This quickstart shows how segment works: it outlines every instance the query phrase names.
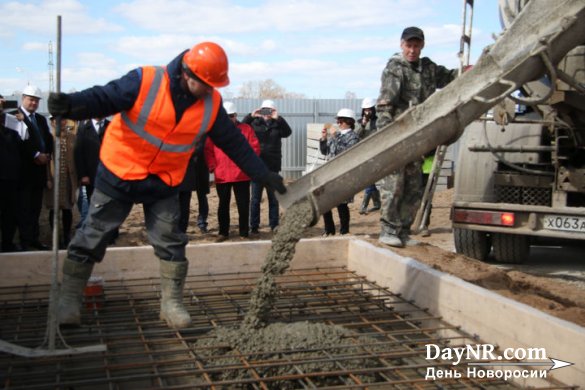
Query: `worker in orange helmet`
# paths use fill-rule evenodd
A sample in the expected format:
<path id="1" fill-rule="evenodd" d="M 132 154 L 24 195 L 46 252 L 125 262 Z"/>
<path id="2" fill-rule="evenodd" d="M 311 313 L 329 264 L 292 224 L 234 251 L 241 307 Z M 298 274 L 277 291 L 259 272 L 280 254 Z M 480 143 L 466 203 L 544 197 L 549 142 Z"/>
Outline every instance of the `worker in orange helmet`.
<path id="1" fill-rule="evenodd" d="M 114 115 L 102 142 L 98 172 L 87 218 L 70 243 L 63 267 L 63 277 L 58 306 L 58 322 L 62 325 L 81 325 L 80 310 L 83 292 L 95 264 L 102 260 L 111 237 L 126 218 L 135 203 L 142 203 L 149 240 L 160 260 L 161 294 L 160 318 L 173 328 L 185 328 L 191 324 L 191 318 L 183 303 L 183 290 L 188 267 L 184 249 L 189 239 L 178 227 L 179 209 L 178 190 L 193 152 L 202 146 L 207 136 L 253 179 L 258 180 L 282 193 L 286 191 L 281 177 L 267 169 L 229 118 L 222 104 L 222 98 L 216 88 L 229 85 L 228 59 L 223 49 L 213 42 L 202 42 L 180 54 L 166 66 L 144 66 L 133 70 L 119 79 L 75 93 L 51 93 L 48 104 L 51 115 L 80 120 Z"/>

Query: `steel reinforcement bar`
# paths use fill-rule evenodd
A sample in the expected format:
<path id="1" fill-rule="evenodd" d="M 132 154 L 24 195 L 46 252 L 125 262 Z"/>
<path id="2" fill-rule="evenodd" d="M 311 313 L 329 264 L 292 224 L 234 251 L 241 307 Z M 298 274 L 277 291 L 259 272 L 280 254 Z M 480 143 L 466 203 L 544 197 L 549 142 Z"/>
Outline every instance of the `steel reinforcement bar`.
<path id="1" fill-rule="evenodd" d="M 457 369 L 450 361 L 425 359 L 425 344 L 452 347 L 481 343 L 478 339 L 449 324 L 420 307 L 344 268 L 293 269 L 278 279 L 279 298 L 273 312 L 273 321 L 288 323 L 303 321 L 343 326 L 361 337 L 348 336 L 338 345 L 319 348 L 298 347 L 294 349 L 242 352 L 225 345 L 202 346 L 197 342 L 211 337 L 209 332 L 216 328 L 237 326 L 243 318 L 259 273 L 240 273 L 188 276 L 185 299 L 194 322 L 190 328 L 179 331 L 170 329 L 158 318 L 160 290 L 158 279 L 122 280 L 105 281 L 103 296 L 86 297 L 81 329 L 61 329 L 72 347 L 104 342 L 108 352 L 30 359 L 0 353 L 0 381 L 4 389 L 189 389 L 200 388 L 211 389 L 234 388 L 254 389 L 421 388 L 511 388 L 514 384 L 497 378 L 444 378 L 433 381 L 425 379 L 428 369 Z M 33 348 L 41 343 L 44 337 L 49 285 L 0 288 L 0 334 L 3 339 Z M 568 388 L 550 379 L 543 388 Z"/>

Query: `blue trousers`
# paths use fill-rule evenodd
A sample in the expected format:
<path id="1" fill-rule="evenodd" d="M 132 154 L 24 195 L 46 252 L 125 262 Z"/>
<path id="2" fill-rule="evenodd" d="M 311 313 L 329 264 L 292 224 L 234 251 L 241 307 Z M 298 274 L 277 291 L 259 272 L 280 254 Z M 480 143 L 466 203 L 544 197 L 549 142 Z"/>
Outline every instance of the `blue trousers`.
<path id="1" fill-rule="evenodd" d="M 254 229 L 258 229 L 260 225 L 260 205 L 262 198 L 262 193 L 265 187 L 267 192 L 269 211 L 268 209 L 269 221 L 269 225 L 272 230 L 279 225 L 279 204 L 273 190 L 267 188 L 258 182 L 252 181 L 251 186 L 250 216 L 250 228 Z"/>
<path id="2" fill-rule="evenodd" d="M 371 194 L 377 191 L 378 191 L 376 184 L 372 184 L 365 188 L 365 195 Z"/>
<path id="3" fill-rule="evenodd" d="M 87 186 L 80 186 L 79 190 L 77 202 L 77 206 L 80 213 L 80 219 L 78 225 L 75 227 L 77 228 L 81 227 L 87 216 L 88 211 L 89 207 L 89 199 L 90 195 L 88 196 L 87 190 Z"/>

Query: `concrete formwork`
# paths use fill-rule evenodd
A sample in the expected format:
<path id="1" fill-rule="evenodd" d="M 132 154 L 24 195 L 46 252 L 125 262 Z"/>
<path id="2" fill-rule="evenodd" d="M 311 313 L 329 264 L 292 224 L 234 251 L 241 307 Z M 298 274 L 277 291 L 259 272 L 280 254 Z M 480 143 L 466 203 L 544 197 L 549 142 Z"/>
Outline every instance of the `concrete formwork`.
<path id="1" fill-rule="evenodd" d="M 548 372 L 548 376 L 569 385 L 585 386 L 585 362 L 582 358 L 585 347 L 585 328 L 556 318 L 522 304 L 433 269 L 413 259 L 400 256 L 388 249 L 378 247 L 354 238 L 300 240 L 291 269 L 310 268 L 344 267 L 388 289 L 450 323 L 456 325 L 469 334 L 475 335 L 484 342 L 498 345 L 500 349 L 511 348 L 545 348 L 547 357 L 571 362 L 575 365 Z M 270 247 L 270 241 L 191 245 L 187 247 L 187 255 L 190 260 L 189 275 L 258 272 Z M 160 268 L 151 247 L 109 248 L 105 260 L 94 268 L 94 276 L 102 276 L 105 281 L 123 278 L 129 280 L 143 278 L 157 277 Z M 3 269 L 0 287 L 45 284 L 50 283 L 51 253 L 47 252 L 0 254 Z"/>

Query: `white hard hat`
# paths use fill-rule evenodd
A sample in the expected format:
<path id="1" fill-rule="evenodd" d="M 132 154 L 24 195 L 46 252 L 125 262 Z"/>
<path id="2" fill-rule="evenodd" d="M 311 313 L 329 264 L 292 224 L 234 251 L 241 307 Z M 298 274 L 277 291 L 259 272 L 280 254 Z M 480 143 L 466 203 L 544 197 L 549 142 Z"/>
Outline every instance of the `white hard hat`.
<path id="1" fill-rule="evenodd" d="M 355 112 L 351 109 L 347 108 L 343 108 L 339 110 L 336 116 L 336 118 L 342 117 L 345 118 L 350 118 L 355 120 Z"/>
<path id="2" fill-rule="evenodd" d="M 371 108 L 375 106 L 376 104 L 376 100 L 372 98 L 368 97 L 367 97 L 362 100 L 361 109 Z"/>
<path id="3" fill-rule="evenodd" d="M 265 108 L 276 109 L 276 107 L 274 101 L 272 100 L 266 99 L 268 100 L 264 100 L 261 105 L 261 108 Z"/>
<path id="4" fill-rule="evenodd" d="M 224 101 L 223 106 L 226 111 L 228 115 L 236 114 L 237 112 L 235 104 L 232 102 L 225 102 Z"/>
<path id="5" fill-rule="evenodd" d="M 41 97 L 41 92 L 39 88 L 35 86 L 31 85 L 27 85 L 24 89 L 22 93 L 24 95 L 25 95 L 38 98 L 40 99 Z"/>

